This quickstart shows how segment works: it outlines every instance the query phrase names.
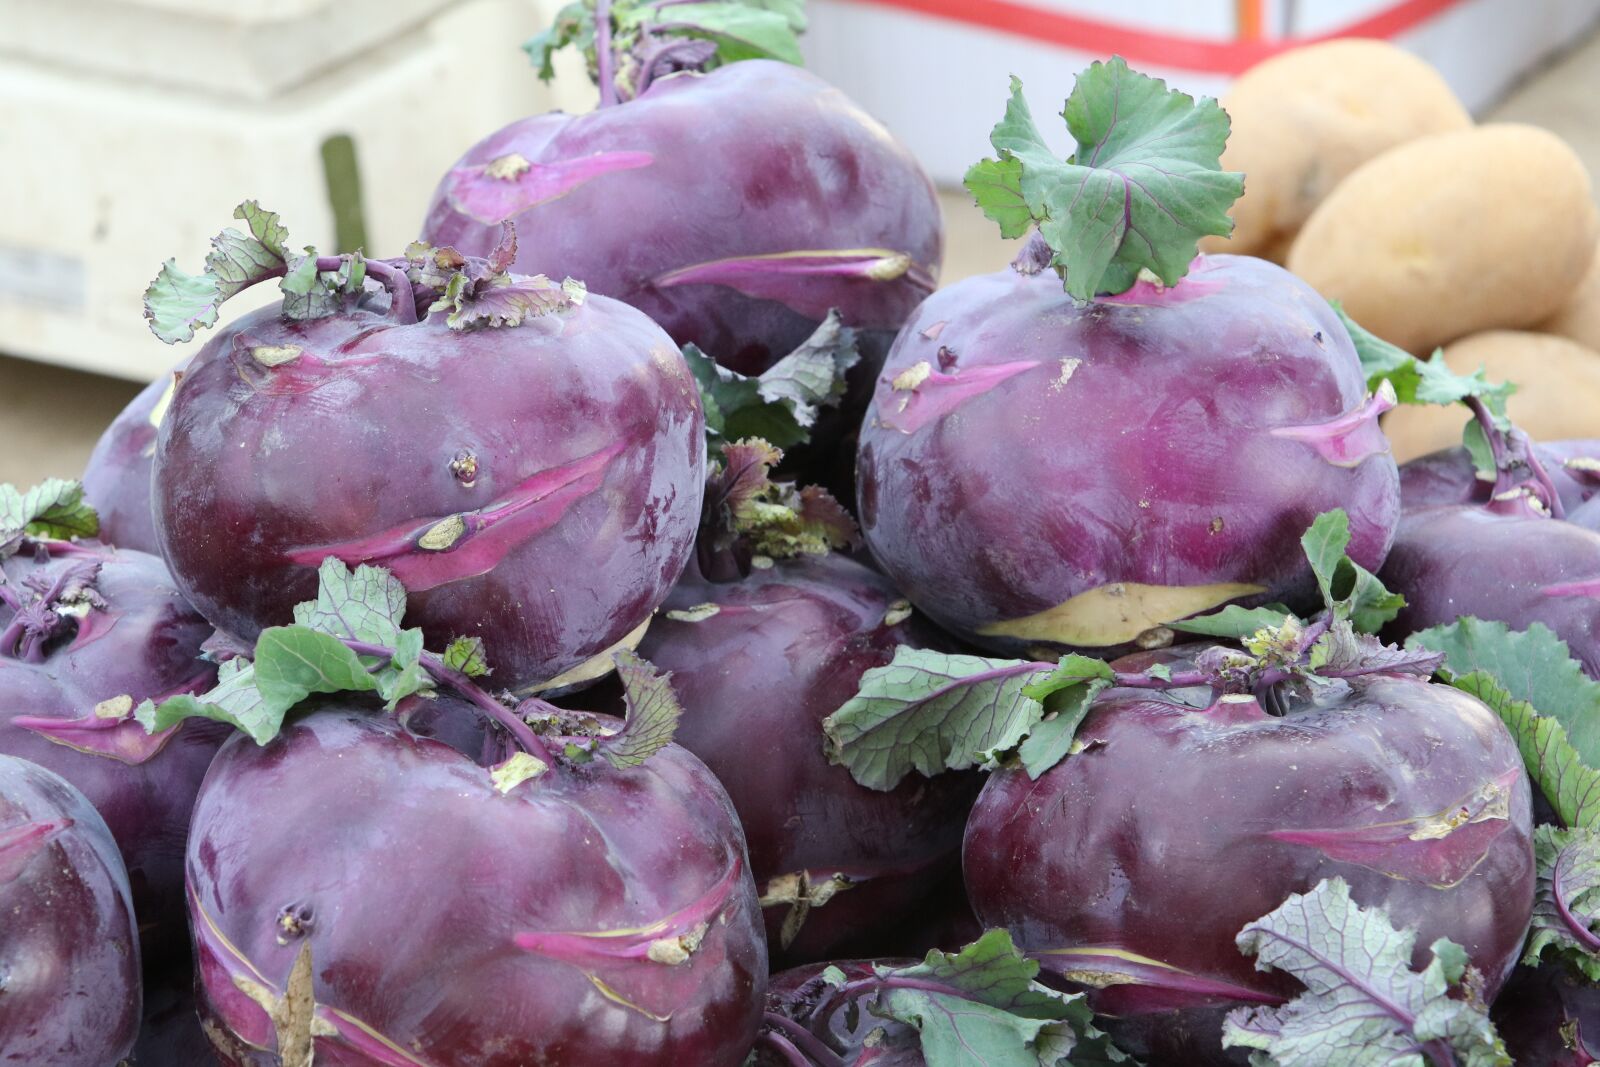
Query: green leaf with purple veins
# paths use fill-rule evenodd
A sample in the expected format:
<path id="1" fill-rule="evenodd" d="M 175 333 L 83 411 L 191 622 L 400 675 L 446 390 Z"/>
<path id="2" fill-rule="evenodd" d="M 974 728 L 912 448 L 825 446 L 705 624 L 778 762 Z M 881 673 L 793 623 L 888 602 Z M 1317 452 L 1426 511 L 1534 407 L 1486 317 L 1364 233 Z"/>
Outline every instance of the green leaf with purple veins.
<path id="1" fill-rule="evenodd" d="M 448 668 L 459 671 L 471 678 L 478 678 L 488 675 L 490 671 L 485 652 L 485 647 L 481 638 L 475 636 L 469 637 L 464 636 L 454 639 L 447 647 L 442 658 L 444 663 Z"/>
<path id="2" fill-rule="evenodd" d="M 9 483 L 0 483 L 0 559 L 14 552 L 23 537 L 64 540 L 95 537 L 99 531 L 98 513 L 85 501 L 81 482 L 60 479 L 48 479 L 24 493 Z"/>
<path id="3" fill-rule="evenodd" d="M 1569 962 L 1592 981 L 1600 981 L 1600 940 L 1595 927 L 1600 924 L 1600 832 L 1592 829 L 1560 829 L 1543 824 L 1535 829 L 1534 845 L 1538 873 L 1534 912 L 1523 962 L 1526 966 L 1536 966 L 1549 954 Z"/>
<path id="4" fill-rule="evenodd" d="M 1243 928 L 1236 941 L 1242 954 L 1255 957 L 1257 970 L 1285 972 L 1302 982 L 1305 991 L 1284 1005 L 1240 1008 L 1229 1013 L 1224 1024 L 1223 1047 L 1253 1049 L 1252 1062 L 1267 1067 L 1469 1067 L 1510 1067 L 1511 1061 L 1475 992 L 1477 979 L 1466 971 L 1466 956 L 1461 947 L 1441 938 L 1432 945 L 1432 959 L 1421 973 L 1411 969 L 1415 932 L 1396 928 L 1382 909 L 1357 906 L 1344 880 L 1334 877 L 1304 894 L 1291 895 L 1279 908 Z"/>
<path id="5" fill-rule="evenodd" d="M 598 754 L 616 769 L 638 766 L 671 742 L 683 710 L 671 685 L 670 675 L 660 672 L 634 652 L 624 650 L 615 654 L 617 673 L 623 687 L 626 712 L 625 724 L 620 732 L 602 738 L 597 744 Z"/>

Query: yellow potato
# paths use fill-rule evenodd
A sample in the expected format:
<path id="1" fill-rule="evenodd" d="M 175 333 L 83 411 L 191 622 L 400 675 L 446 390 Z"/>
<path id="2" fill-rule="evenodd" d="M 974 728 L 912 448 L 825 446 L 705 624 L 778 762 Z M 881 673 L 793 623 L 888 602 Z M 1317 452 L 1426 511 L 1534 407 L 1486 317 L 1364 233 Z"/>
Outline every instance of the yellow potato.
<path id="1" fill-rule="evenodd" d="M 1537 326 L 1541 331 L 1567 337 L 1600 352 L 1600 254 L 1597 254 L 1576 291 L 1562 308 Z"/>
<path id="2" fill-rule="evenodd" d="M 1236 228 L 1231 239 L 1206 238 L 1201 250 L 1256 255 L 1282 262 L 1293 236 L 1313 210 L 1344 177 L 1366 161 L 1396 145 L 1434 133 L 1470 128 L 1472 119 L 1440 75 L 1425 62 L 1387 42 L 1364 39 L 1341 39 L 1294 49 L 1252 67 L 1235 84 L 1222 103 L 1232 119 L 1232 130 L 1222 161 L 1224 168 L 1246 173 L 1245 194 L 1232 210 Z"/>
<path id="3" fill-rule="evenodd" d="M 1431 136 L 1396 147 L 1359 167 L 1312 213 L 1291 249 L 1287 266 L 1329 298 L 1339 300 L 1362 327 L 1419 355 L 1448 341 L 1487 329 L 1532 327 L 1558 310 L 1573 293 L 1593 258 L 1600 225 L 1584 165 L 1566 144 L 1547 130 L 1505 123 Z"/>
<path id="4" fill-rule="evenodd" d="M 1526 331 L 1496 330 L 1461 339 L 1444 349 L 1444 358 L 1454 372 L 1466 374 L 1483 367 L 1490 381 L 1513 381 L 1519 386 L 1507 405 L 1511 420 L 1537 440 L 1600 436 L 1600 353 L 1562 337 Z M 1440 449 L 1460 444 L 1462 430 L 1470 415 L 1464 406 L 1404 406 L 1386 414 L 1382 423 L 1397 461 L 1403 462 Z"/>

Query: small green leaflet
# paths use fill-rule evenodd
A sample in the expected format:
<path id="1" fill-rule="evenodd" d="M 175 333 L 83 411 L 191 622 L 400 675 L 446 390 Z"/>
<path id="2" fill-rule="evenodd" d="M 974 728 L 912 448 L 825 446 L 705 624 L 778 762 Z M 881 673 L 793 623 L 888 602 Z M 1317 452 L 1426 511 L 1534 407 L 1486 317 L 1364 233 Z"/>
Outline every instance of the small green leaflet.
<path id="1" fill-rule="evenodd" d="M 1041 703 L 1045 713 L 1018 749 L 1018 755 L 1029 777 L 1036 779 L 1067 756 L 1075 737 L 1095 698 L 1113 683 L 1114 673 L 1105 661 L 1070 653 L 1064 657 L 1050 674 L 1027 684 L 1023 690 L 1025 696 Z"/>
<path id="2" fill-rule="evenodd" d="M 1229 132 L 1229 119 L 1216 102 L 1168 90 L 1164 82 L 1131 71 L 1119 56 L 1080 73 L 1062 115 L 1077 147 L 1069 162 L 1060 160 L 1044 142 L 1023 95 L 1021 81 L 1013 76 L 1006 113 L 989 138 L 1000 157 L 979 162 L 967 175 L 967 188 L 1006 236 L 1021 236 L 1025 212 L 1055 253 L 1053 264 L 1063 275 L 1067 292 L 1079 301 L 1130 289 L 1142 269 L 1153 273 L 1166 285 L 1174 285 L 1187 271 L 1202 235 L 1229 235 L 1233 226 L 1227 210 L 1243 191 L 1243 174 L 1221 171 L 1220 157 Z"/>
<path id="3" fill-rule="evenodd" d="M 588 60 L 593 71 L 593 53 L 595 46 L 595 27 L 592 1 L 577 0 L 564 6 L 556 15 L 550 26 L 524 43 L 522 47 L 538 70 L 539 78 L 548 83 L 556 77 L 553 62 L 554 54 L 569 46 L 576 47 Z"/>
<path id="4" fill-rule="evenodd" d="M 297 624 L 333 636 L 389 646 L 394 644 L 406 609 L 407 595 L 403 585 L 384 569 L 364 564 L 352 570 L 338 558 L 328 557 L 318 568 L 319 585 L 316 600 L 297 604 L 292 615 Z"/>
<path id="5" fill-rule="evenodd" d="M 1481 669 L 1494 677 L 1512 698 L 1529 703 L 1539 715 L 1552 719 L 1562 726 L 1570 743 L 1587 765 L 1600 769 L 1600 685 L 1586 675 L 1565 642 L 1543 624 L 1534 623 L 1524 631 L 1513 631 L 1506 623 L 1467 616 L 1450 625 L 1423 630 L 1411 636 L 1406 645 L 1425 647 L 1445 654 L 1448 671 L 1459 676 Z"/>
<path id="6" fill-rule="evenodd" d="M 449 669 L 459 671 L 470 678 L 484 677 L 490 673 L 485 654 L 484 642 L 479 637 L 458 637 L 448 645 L 442 657 L 443 664 Z"/>
<path id="7" fill-rule="evenodd" d="M 1347 883 L 1336 877 L 1320 883 L 1308 893 L 1291 895 L 1279 908 L 1245 927 L 1236 940 L 1241 953 L 1256 957 L 1257 970 L 1287 972 L 1307 988 L 1283 1006 L 1238 1008 L 1228 1014 L 1224 1025 L 1223 1046 L 1260 1050 L 1251 1060 L 1262 1067 L 1442 1067 L 1510 1067 L 1511 1062 L 1468 975 L 1466 952 L 1444 938 L 1431 945 L 1432 959 L 1420 974 L 1410 969 L 1416 933 L 1395 928 L 1381 908 L 1363 909 L 1352 900 Z"/>
<path id="8" fill-rule="evenodd" d="M 624 691 L 626 718 L 623 729 L 617 733 L 601 738 L 597 746 L 598 754 L 612 766 L 621 769 L 640 765 L 671 741 L 683 711 L 672 688 L 669 674 L 663 674 L 631 650 L 616 652 L 614 658 Z"/>
<path id="9" fill-rule="evenodd" d="M 832 312 L 801 346 L 757 377 L 747 377 L 721 366 L 691 343 L 682 350 L 701 392 L 708 434 L 713 443 L 759 438 L 782 450 L 807 442 L 820 407 L 837 405 L 845 394 L 845 374 L 860 361 L 854 331 L 843 326 L 836 312 Z"/>
<path id="10" fill-rule="evenodd" d="M 9 483 L 0 483 L 0 560 L 11 554 L 24 537 L 65 540 L 95 537 L 99 531 L 98 515 L 84 499 L 80 482 L 58 479 L 49 479 L 23 493 Z"/>
<path id="11" fill-rule="evenodd" d="M 891 790 L 912 770 L 927 776 L 993 762 L 996 755 L 1016 747 L 1045 714 L 1043 704 L 1024 693 L 1028 684 L 1051 674 L 1048 667 L 1037 663 L 944 653 L 898 645 L 890 665 L 864 671 L 857 693 L 822 723 L 830 761 L 846 766 L 859 784 L 875 790 Z"/>
<path id="12" fill-rule="evenodd" d="M 1591 981 L 1600 981 L 1600 938 L 1594 931 L 1600 919 L 1600 831 L 1589 829 L 1560 829 L 1547 825 L 1536 826 L 1534 842 L 1538 873 L 1534 913 L 1523 964 L 1536 967 L 1550 950 L 1582 971 Z"/>
<path id="13" fill-rule="evenodd" d="M 1374 574 L 1349 559 L 1346 553 L 1350 540 L 1348 515 L 1341 509 L 1334 509 L 1318 516 L 1300 541 L 1326 603 L 1336 619 L 1348 619 L 1357 631 L 1369 634 L 1375 633 L 1396 616 L 1405 603 L 1401 595 L 1389 592 Z"/>
<path id="14" fill-rule="evenodd" d="M 1280 628 L 1293 614 L 1282 604 L 1273 604 L 1249 609 L 1230 604 L 1216 613 L 1164 624 L 1169 628 L 1183 632 L 1236 640 L 1241 640 L 1265 628 Z"/>
<path id="15" fill-rule="evenodd" d="M 135 709 L 134 716 L 149 734 L 164 731 L 189 718 L 206 718 L 226 723 L 244 732 L 259 745 L 264 745 L 276 736 L 288 709 L 268 706 L 256 685 L 253 664 L 241 658 L 232 658 L 221 663 L 218 670 L 218 684 L 203 696 L 182 695 L 170 698 L 157 705 L 147 699 Z"/>
<path id="16" fill-rule="evenodd" d="M 886 983 L 868 1009 L 875 1015 L 899 1021 L 919 1030 L 921 1051 L 929 1067 L 967 1067 L 975 1062 L 995 1067 L 1071 1067 L 1072 1063 L 1130 1063 L 1093 1025 L 1092 1016 L 1081 994 L 1060 993 L 1036 981 L 1039 965 L 1023 956 L 1004 929 L 993 929 L 955 954 L 931 950 L 921 964 L 897 968 L 875 967 L 880 980 L 915 982 L 922 988 L 905 988 Z M 835 980 L 844 977 L 835 969 Z"/>

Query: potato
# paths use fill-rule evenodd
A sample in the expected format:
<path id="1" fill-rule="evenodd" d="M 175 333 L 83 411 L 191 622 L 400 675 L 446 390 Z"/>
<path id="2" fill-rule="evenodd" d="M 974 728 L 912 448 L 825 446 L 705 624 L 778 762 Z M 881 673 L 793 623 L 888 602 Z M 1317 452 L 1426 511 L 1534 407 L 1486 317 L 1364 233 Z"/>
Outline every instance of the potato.
<path id="1" fill-rule="evenodd" d="M 1567 339 L 1537 332 L 1498 330 L 1475 334 L 1445 347 L 1444 358 L 1454 372 L 1467 374 L 1483 366 L 1491 382 L 1512 381 L 1519 387 L 1508 403 L 1508 414 L 1514 423 L 1537 440 L 1600 437 L 1600 353 Z M 1471 415 L 1463 405 L 1442 406 L 1403 406 L 1385 415 L 1382 425 L 1397 461 L 1401 462 L 1461 443 L 1461 432 Z"/>
<path id="2" fill-rule="evenodd" d="M 1232 131 L 1222 160 L 1224 168 L 1246 173 L 1245 194 L 1232 210 L 1236 230 L 1231 238 L 1206 238 L 1201 250 L 1256 255 L 1282 263 L 1292 238 L 1319 202 L 1348 174 L 1369 159 L 1398 144 L 1434 133 L 1470 128 L 1472 118 L 1433 67 L 1392 44 L 1376 40 L 1341 39 L 1294 49 L 1254 66 L 1237 81 L 1222 103 L 1232 119 Z"/>
<path id="3" fill-rule="evenodd" d="M 1329 298 L 1339 300 L 1362 327 L 1419 355 L 1448 341 L 1487 329 L 1530 327 L 1556 312 L 1575 291 L 1594 254 L 1600 225 L 1584 165 L 1567 145 L 1547 130 L 1505 123 L 1431 136 L 1396 147 L 1360 166 L 1311 214 L 1291 249 L 1287 266 Z"/>
<path id="4" fill-rule="evenodd" d="M 1579 286 L 1564 306 L 1552 316 L 1539 324 L 1538 330 L 1567 337 L 1600 352 L 1600 253 L 1597 253 Z"/>

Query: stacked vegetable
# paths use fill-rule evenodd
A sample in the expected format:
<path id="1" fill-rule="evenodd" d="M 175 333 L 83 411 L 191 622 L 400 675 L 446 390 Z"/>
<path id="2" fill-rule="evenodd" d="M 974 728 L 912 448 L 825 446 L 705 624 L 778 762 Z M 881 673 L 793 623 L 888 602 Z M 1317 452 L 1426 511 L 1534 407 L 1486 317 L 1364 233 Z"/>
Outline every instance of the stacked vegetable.
<path id="1" fill-rule="evenodd" d="M 1435 76 L 1378 45 L 1333 44 L 1275 61 L 1239 83 L 1240 135 L 1228 150 L 1229 116 L 1110 60 L 1082 73 L 1063 113 L 1073 154 L 1053 154 L 1018 82 L 967 187 L 1020 251 L 1012 268 L 937 291 L 938 209 L 910 155 L 834 90 L 794 68 L 795 0 L 665 4 L 581 0 L 529 49 L 580 48 L 601 90 L 597 112 L 528 118 L 476 146 L 442 181 L 422 239 L 391 260 L 295 249 L 279 216 L 246 201 L 195 275 L 168 261 L 146 296 L 156 335 L 187 342 L 245 287 L 276 281 L 283 299 L 229 323 L 110 428 L 82 486 L 58 481 L 0 499 L 0 1059 L 16 1062 L 493 1067 L 528 1064 L 1276 1065 L 1590 1063 L 1599 1046 L 1600 752 L 1600 540 L 1593 441 L 1533 441 L 1498 374 L 1404 350 L 1555 313 L 1594 249 L 1593 219 L 1555 233 L 1539 219 L 1495 217 L 1494 242 L 1546 237 L 1537 308 L 1373 289 L 1342 255 L 1369 184 L 1400 198 L 1429 167 L 1465 167 L 1505 136 L 1563 158 L 1543 134 L 1474 129 Z M 1299 102 L 1290 64 L 1316 71 L 1314 98 L 1337 97 L 1349 56 L 1393 66 L 1416 88 L 1373 129 L 1278 164 L 1259 153 Z M 1398 468 L 1384 425 L 1430 405 L 1462 445 Z M 1239 203 L 1240 242 L 1290 263 L 1219 252 L 1244 185 L 1235 157 L 1266 179 Z M 840 454 L 855 452 L 859 496 L 842 500 L 796 473 L 842 485 Z"/>

